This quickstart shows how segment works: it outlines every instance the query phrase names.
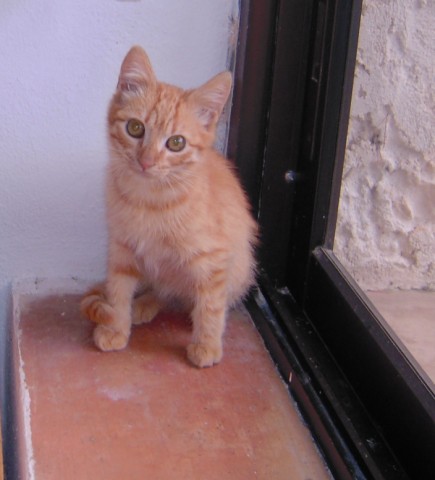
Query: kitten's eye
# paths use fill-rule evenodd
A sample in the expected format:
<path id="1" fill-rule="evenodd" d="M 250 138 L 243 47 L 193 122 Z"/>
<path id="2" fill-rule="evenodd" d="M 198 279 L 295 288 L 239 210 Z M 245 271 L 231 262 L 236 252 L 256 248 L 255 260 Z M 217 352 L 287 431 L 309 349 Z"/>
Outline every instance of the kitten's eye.
<path id="1" fill-rule="evenodd" d="M 126 126 L 127 133 L 131 136 L 135 138 L 141 138 L 144 136 L 145 132 L 145 127 L 143 123 L 139 120 L 135 119 L 129 119 Z"/>
<path id="2" fill-rule="evenodd" d="M 171 151 L 175 152 L 179 152 L 185 148 L 186 144 L 186 139 L 181 135 L 174 135 L 169 138 L 166 143 L 166 147 Z"/>

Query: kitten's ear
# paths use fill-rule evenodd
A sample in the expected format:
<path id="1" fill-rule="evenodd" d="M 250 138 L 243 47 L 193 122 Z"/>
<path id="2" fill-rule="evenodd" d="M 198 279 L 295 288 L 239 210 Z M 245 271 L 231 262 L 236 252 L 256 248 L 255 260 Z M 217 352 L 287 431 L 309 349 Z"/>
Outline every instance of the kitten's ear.
<path id="1" fill-rule="evenodd" d="M 222 72 L 214 77 L 205 84 L 198 88 L 192 91 L 189 97 L 189 101 L 196 116 L 206 129 L 210 131 L 215 128 L 224 107 L 228 99 L 231 90 L 232 80 L 231 72 Z"/>
<path id="2" fill-rule="evenodd" d="M 135 93 L 139 91 L 145 91 L 154 86 L 157 81 L 147 54 L 140 46 L 133 46 L 126 56 L 122 64 L 118 82 L 117 89 L 122 92 L 131 92 Z"/>

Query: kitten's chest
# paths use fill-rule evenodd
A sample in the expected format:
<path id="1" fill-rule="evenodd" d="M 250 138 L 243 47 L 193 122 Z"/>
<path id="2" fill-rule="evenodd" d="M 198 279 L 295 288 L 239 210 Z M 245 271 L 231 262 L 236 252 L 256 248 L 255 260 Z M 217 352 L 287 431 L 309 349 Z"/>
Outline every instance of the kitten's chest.
<path id="1" fill-rule="evenodd" d="M 146 277 L 156 282 L 162 283 L 168 283 L 172 279 L 179 276 L 180 272 L 184 270 L 186 263 L 185 259 L 186 255 L 181 248 L 169 245 L 165 242 L 149 241 L 137 249 L 135 257 L 137 267 L 144 273 Z"/>
<path id="2" fill-rule="evenodd" d="M 130 203 L 121 200 L 112 203 L 109 212 L 109 228 L 113 237 L 121 243 L 128 246 L 133 254 L 136 267 L 151 281 L 167 287 L 169 292 L 173 292 L 192 280 L 195 274 L 191 267 L 192 260 L 201 252 L 210 250 L 217 241 L 210 228 L 210 217 L 207 213 L 204 205 L 197 197 L 190 196 L 180 197 L 177 202 L 168 202 L 158 207 L 152 207 L 138 208 Z"/>
<path id="3" fill-rule="evenodd" d="M 197 234 L 195 224 L 192 220 L 192 213 L 186 209 L 148 210 L 134 210 L 127 208 L 122 208 L 111 218 L 111 229 L 117 238 L 128 245 L 133 252 L 137 262 L 141 268 L 151 271 L 156 270 L 172 270 L 178 265 L 182 265 L 192 254 L 198 248 L 196 244 Z"/>
<path id="4" fill-rule="evenodd" d="M 165 296 L 179 296 L 184 289 L 185 286 L 191 282 L 193 273 L 190 267 L 190 260 L 194 254 L 195 246 L 195 242 L 189 242 L 184 233 L 177 229 L 171 229 L 166 226 L 166 228 L 152 233 L 146 228 L 137 239 L 135 254 L 135 263 L 137 267 L 150 282 L 158 287 L 159 292 Z"/>

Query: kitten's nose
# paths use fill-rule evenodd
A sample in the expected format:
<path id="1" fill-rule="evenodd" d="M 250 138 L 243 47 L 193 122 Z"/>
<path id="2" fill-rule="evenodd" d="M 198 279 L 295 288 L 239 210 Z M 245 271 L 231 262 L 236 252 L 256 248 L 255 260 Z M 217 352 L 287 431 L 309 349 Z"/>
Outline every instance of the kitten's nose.
<path id="1" fill-rule="evenodd" d="M 139 163 L 141 167 L 144 171 L 150 168 L 155 165 L 155 163 L 154 159 L 151 158 L 146 156 L 144 156 L 139 159 Z"/>

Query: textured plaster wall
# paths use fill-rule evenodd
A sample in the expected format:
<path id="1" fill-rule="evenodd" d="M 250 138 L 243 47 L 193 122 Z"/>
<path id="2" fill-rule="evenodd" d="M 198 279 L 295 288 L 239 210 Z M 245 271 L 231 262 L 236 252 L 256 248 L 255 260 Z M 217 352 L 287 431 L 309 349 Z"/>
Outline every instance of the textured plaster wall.
<path id="1" fill-rule="evenodd" d="M 365 0 L 363 8 L 347 149 L 335 245 L 334 249 L 344 264 L 364 289 L 400 288 L 405 289 L 435 289 L 435 153 L 434 138 L 435 116 L 435 0 Z"/>

